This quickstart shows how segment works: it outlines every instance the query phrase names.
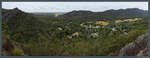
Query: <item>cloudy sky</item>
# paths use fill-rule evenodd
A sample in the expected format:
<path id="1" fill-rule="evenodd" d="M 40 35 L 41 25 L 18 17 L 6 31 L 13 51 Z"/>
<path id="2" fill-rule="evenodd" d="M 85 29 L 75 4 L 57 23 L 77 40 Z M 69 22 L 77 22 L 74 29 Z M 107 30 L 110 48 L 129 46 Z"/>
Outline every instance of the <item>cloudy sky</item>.
<path id="1" fill-rule="evenodd" d="M 107 10 L 110 9 L 118 9 L 133 8 L 137 8 L 145 10 L 148 10 L 148 2 L 2 2 L 2 8 L 8 9 L 12 9 L 17 7 L 18 8 L 22 10 L 22 11 L 29 12 L 67 12 L 75 10 L 88 10 L 96 12 L 101 11 Z"/>

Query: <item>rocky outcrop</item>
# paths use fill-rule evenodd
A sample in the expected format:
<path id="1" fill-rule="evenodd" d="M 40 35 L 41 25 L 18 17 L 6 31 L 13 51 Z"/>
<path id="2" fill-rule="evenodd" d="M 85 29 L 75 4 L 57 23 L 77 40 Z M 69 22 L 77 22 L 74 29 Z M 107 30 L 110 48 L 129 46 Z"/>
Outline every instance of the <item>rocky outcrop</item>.
<path id="1" fill-rule="evenodd" d="M 11 55 L 12 56 L 13 53 L 17 53 L 15 52 L 14 51 L 14 50 L 18 50 L 21 54 L 17 55 L 13 55 L 14 56 L 25 56 L 23 49 L 20 45 L 18 46 L 13 45 L 13 41 L 11 39 L 7 38 L 3 39 L 2 43 L 3 41 L 2 46 L 3 46 L 2 49 L 3 52 L 2 53 L 3 56 L 10 56 Z"/>
<path id="2" fill-rule="evenodd" d="M 144 48 L 146 49 L 140 51 L 137 55 L 138 56 L 148 56 L 148 48 Z"/>
<path id="3" fill-rule="evenodd" d="M 3 41 L 2 45 L 2 49 L 3 53 L 1 54 L 4 56 L 11 55 L 11 51 L 14 50 L 14 45 L 13 45 L 11 40 L 7 38 L 3 39 L 2 43 Z"/>
<path id="4" fill-rule="evenodd" d="M 148 54 L 147 45 L 148 37 L 148 33 L 143 35 L 142 35 L 138 37 L 135 41 L 135 42 L 130 43 L 124 47 L 120 50 L 119 56 L 147 56 Z"/>

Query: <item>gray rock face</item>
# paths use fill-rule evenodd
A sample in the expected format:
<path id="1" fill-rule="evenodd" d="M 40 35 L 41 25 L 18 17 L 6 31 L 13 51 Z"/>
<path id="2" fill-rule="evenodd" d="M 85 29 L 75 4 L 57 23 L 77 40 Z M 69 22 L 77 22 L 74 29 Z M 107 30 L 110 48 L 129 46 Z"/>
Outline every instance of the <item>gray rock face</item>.
<path id="1" fill-rule="evenodd" d="M 146 49 L 140 51 L 137 55 L 138 56 L 148 56 L 148 48 L 144 48 Z"/>
<path id="2" fill-rule="evenodd" d="M 138 55 L 142 56 L 143 55 L 144 57 L 144 54 L 140 54 L 144 51 L 141 50 L 144 50 L 147 46 L 148 37 L 148 33 L 143 35 L 142 35 L 138 37 L 135 41 L 135 42 L 130 43 L 124 47 L 120 50 L 119 56 L 140 56 Z"/>
<path id="3" fill-rule="evenodd" d="M 136 39 L 135 43 L 140 47 L 143 49 L 147 46 L 148 36 L 148 32 L 147 34 L 140 36 Z"/>

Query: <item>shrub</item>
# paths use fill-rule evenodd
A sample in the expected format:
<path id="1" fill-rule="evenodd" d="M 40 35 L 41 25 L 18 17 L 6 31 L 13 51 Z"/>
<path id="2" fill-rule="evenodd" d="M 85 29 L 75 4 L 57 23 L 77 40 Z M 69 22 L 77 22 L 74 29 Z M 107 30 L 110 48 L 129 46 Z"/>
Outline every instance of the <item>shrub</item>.
<path id="1" fill-rule="evenodd" d="M 110 53 L 109 52 L 108 56 L 118 56 L 118 53 L 117 52 L 113 53 L 114 52 Z"/>
<path id="2" fill-rule="evenodd" d="M 14 56 L 22 56 L 22 54 L 21 50 L 17 49 L 13 49 L 15 50 L 12 50 L 11 55 Z"/>

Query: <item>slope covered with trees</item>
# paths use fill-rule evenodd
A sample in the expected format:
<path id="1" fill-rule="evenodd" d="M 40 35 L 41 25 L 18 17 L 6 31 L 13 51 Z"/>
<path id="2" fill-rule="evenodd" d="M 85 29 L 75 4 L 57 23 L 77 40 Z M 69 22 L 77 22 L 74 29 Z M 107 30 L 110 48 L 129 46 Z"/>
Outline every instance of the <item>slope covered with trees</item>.
<path id="1" fill-rule="evenodd" d="M 79 11 L 75 10 L 73 11 L 65 14 L 59 17 L 63 17 L 73 19 L 83 19 L 88 20 L 86 19 L 93 20 L 107 20 L 107 21 L 119 19 L 135 18 L 140 17 L 146 17 L 144 16 L 148 14 L 148 11 L 147 10 L 143 10 L 136 8 L 129 8 L 127 9 L 123 9 L 115 10 L 111 9 L 113 10 L 107 10 L 103 12 L 95 12 L 89 11 L 85 10 L 87 11 L 83 10 L 77 10 Z"/>
<path id="2" fill-rule="evenodd" d="M 46 15 L 35 15 L 32 13 L 27 13 L 20 10 L 16 8 L 17 9 L 6 10 L 8 9 L 2 9 L 3 18 L 2 27 L 2 37 L 4 45 L 3 46 L 3 55 L 10 55 L 14 56 L 18 55 L 31 56 L 111 56 L 118 55 L 120 49 L 129 43 L 135 41 L 135 39 L 139 36 L 148 32 L 147 11 L 142 10 L 134 8 L 132 9 L 109 10 L 103 12 L 99 12 L 83 11 L 85 10 L 79 11 L 74 11 L 61 15 L 57 17 Z"/>

